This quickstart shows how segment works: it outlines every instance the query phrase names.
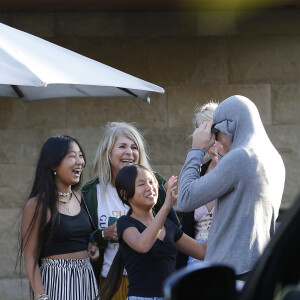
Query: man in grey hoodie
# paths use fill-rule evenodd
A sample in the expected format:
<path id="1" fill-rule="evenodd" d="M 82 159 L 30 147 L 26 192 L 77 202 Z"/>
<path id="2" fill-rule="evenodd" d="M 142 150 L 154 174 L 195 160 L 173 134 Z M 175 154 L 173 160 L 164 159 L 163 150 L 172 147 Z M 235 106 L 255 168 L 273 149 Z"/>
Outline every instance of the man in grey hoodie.
<path id="1" fill-rule="evenodd" d="M 215 124 L 214 128 L 220 132 L 215 134 L 211 132 L 212 122 L 206 122 L 196 129 L 193 135 L 192 149 L 188 151 L 185 163 L 181 171 L 179 181 L 179 190 L 177 206 L 180 211 L 189 212 L 217 198 L 212 224 L 209 235 L 205 260 L 211 262 L 223 263 L 234 268 L 238 278 L 243 279 L 253 268 L 257 260 L 275 231 L 275 221 L 278 216 L 285 180 L 285 168 L 281 157 L 268 138 L 257 109 L 253 102 L 242 96 L 232 96 L 221 102 L 215 111 L 213 119 Z M 200 177 L 199 169 L 205 153 L 215 142 L 215 137 L 223 147 L 225 154 L 216 167 L 204 176 Z"/>

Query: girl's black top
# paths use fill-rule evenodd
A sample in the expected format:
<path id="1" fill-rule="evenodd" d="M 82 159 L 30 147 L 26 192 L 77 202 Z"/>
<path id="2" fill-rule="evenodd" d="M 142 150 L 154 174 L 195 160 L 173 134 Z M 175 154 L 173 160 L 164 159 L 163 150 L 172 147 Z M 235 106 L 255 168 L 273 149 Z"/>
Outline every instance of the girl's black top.
<path id="1" fill-rule="evenodd" d="M 151 249 L 146 253 L 140 253 L 132 249 L 123 241 L 122 236 L 124 230 L 129 227 L 136 227 L 141 234 L 144 231 L 146 227 L 143 223 L 129 216 L 125 215 L 120 217 L 117 223 L 117 231 L 119 239 L 121 255 L 124 261 L 129 281 L 129 289 L 128 296 L 149 297 L 163 297 L 163 289 L 162 291 L 163 282 L 167 277 L 175 271 L 176 257 L 177 250 L 175 242 L 179 240 L 183 233 L 173 222 L 168 219 L 165 222 L 166 234 L 163 240 L 157 239 Z"/>
<path id="2" fill-rule="evenodd" d="M 45 257 L 53 255 L 72 253 L 88 249 L 89 237 L 91 230 L 91 225 L 89 219 L 88 214 L 83 204 L 83 200 L 81 200 L 80 208 L 81 208 L 80 212 L 76 216 L 71 216 L 59 213 L 59 222 L 55 227 L 51 238 L 50 235 L 50 230 L 51 226 L 50 222 L 47 224 L 45 232 L 46 232 L 41 257 Z"/>

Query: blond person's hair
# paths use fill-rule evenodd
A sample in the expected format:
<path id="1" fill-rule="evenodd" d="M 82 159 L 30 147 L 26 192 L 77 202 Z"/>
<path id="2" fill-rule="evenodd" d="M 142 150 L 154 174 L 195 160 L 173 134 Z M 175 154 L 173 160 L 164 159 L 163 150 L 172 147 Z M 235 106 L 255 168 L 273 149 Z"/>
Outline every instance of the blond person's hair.
<path id="1" fill-rule="evenodd" d="M 196 106 L 194 114 L 193 123 L 195 129 L 198 128 L 201 122 L 206 121 L 212 122 L 213 120 L 213 116 L 214 112 L 218 105 L 218 103 L 212 100 L 200 106 Z M 211 156 L 207 151 L 204 157 L 203 162 L 207 162 L 210 158 L 211 160 Z"/>
<path id="2" fill-rule="evenodd" d="M 211 101 L 200 106 L 196 106 L 193 120 L 193 124 L 195 129 L 199 127 L 199 123 L 204 121 L 208 121 L 212 122 L 213 120 L 213 116 L 214 112 L 218 105 L 218 103 L 211 100 Z"/>
<path id="3" fill-rule="evenodd" d="M 111 168 L 110 157 L 111 151 L 117 139 L 120 135 L 124 135 L 135 143 L 137 147 L 139 154 L 139 161 L 136 163 L 143 165 L 149 169 L 152 170 L 149 163 L 147 153 L 145 147 L 146 143 L 143 137 L 136 127 L 132 124 L 124 122 L 110 122 L 107 123 L 102 136 L 99 142 L 99 145 L 95 157 L 93 165 L 93 170 L 98 176 L 100 184 L 102 184 L 105 190 L 108 184 L 112 182 Z"/>

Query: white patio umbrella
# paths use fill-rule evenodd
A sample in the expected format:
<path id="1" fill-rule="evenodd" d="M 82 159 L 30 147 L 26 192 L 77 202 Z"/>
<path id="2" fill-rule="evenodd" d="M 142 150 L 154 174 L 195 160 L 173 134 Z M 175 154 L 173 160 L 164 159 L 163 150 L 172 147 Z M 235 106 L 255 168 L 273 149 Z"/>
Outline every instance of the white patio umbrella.
<path id="1" fill-rule="evenodd" d="M 0 23 L 0 97 L 16 97 L 20 98 L 24 101 L 31 101 L 56 98 L 83 97 L 136 97 L 150 102 L 149 94 L 152 92 L 164 93 L 164 89 L 158 86 L 135 77 L 96 61 L 37 37 L 32 35 Z"/>

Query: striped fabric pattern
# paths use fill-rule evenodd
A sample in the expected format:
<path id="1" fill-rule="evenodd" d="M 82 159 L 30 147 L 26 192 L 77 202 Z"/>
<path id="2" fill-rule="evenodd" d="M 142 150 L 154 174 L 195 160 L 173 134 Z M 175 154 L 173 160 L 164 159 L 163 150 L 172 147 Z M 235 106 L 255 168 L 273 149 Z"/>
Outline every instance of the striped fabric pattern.
<path id="1" fill-rule="evenodd" d="M 43 258 L 41 267 L 40 268 L 42 277 L 42 281 L 45 289 L 45 293 L 48 294 L 51 300 L 94 300 L 98 293 L 97 283 L 93 271 L 89 258 L 81 259 L 55 259 Z"/>

